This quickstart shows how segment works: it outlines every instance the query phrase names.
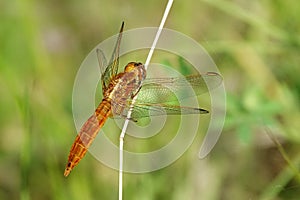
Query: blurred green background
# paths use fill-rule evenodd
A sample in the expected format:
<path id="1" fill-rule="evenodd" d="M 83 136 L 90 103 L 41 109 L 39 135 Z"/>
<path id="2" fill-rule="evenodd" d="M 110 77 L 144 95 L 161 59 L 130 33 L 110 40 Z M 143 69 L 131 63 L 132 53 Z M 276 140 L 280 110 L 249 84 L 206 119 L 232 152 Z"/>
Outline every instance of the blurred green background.
<path id="1" fill-rule="evenodd" d="M 300 195 L 300 182 L 298 169 L 300 165 L 300 122 L 299 104 L 300 94 L 300 4 L 291 0 L 230 0 L 191 0 L 175 1 L 165 27 L 182 32 L 200 42 L 212 56 L 223 75 L 227 93 L 227 114 L 225 126 L 220 139 L 210 155 L 205 160 L 199 160 L 197 155 L 203 136 L 198 136 L 187 152 L 171 166 L 155 172 L 144 174 L 124 174 L 124 199 L 148 200 L 153 199 L 212 199 L 298 199 Z M 72 116 L 72 89 L 77 70 L 85 57 L 97 44 L 110 36 L 116 34 L 122 20 L 126 22 L 126 29 L 150 26 L 158 26 L 166 3 L 160 0 L 148 1 L 133 0 L 129 1 L 91 0 L 86 1 L 28 0 L 0 1 L 0 176 L 0 199 L 118 199 L 118 172 L 105 166 L 88 154 L 67 179 L 63 173 L 70 147 L 74 139 L 76 132 Z M 266 126 L 271 127 L 272 135 L 276 137 L 282 146 L 272 141 L 266 132 Z"/>

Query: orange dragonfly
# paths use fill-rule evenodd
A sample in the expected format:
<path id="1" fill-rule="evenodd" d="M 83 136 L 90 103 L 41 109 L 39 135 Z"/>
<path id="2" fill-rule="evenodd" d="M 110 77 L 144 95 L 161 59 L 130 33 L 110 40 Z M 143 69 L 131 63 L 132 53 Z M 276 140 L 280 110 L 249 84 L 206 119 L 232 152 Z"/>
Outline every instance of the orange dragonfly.
<path id="1" fill-rule="evenodd" d="M 67 164 L 65 169 L 64 176 L 68 176 L 73 168 L 77 165 L 84 156 L 101 128 L 104 124 L 108 117 L 121 117 L 126 118 L 128 112 L 133 98 L 138 94 L 134 104 L 130 120 L 135 122 L 140 118 L 158 115 L 206 114 L 208 111 L 202 108 L 184 107 L 174 104 L 179 98 L 174 96 L 174 92 L 182 92 L 181 99 L 197 95 L 206 92 L 206 82 L 216 88 L 222 81 L 222 77 L 218 74 L 214 72 L 209 72 L 203 75 L 196 74 L 183 77 L 163 78 L 154 78 L 146 79 L 146 71 L 143 63 L 131 62 L 125 66 L 124 72 L 118 73 L 120 44 L 124 25 L 123 21 L 112 56 L 108 65 L 106 65 L 106 61 L 103 52 L 99 49 L 96 51 L 100 67 L 103 98 L 93 114 L 83 125 L 72 146 L 69 155 Z M 191 87 L 194 91 L 190 93 L 188 92 Z"/>

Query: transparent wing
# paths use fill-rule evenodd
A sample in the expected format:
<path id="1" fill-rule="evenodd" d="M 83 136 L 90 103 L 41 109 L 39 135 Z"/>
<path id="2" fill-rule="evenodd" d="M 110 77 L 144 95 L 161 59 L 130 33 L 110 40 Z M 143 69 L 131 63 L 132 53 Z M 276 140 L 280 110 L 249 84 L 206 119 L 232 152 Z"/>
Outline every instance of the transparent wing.
<path id="1" fill-rule="evenodd" d="M 96 49 L 97 57 L 100 70 L 100 73 L 101 75 L 104 74 L 105 71 L 107 67 L 107 61 L 103 52 L 101 49 Z"/>
<path id="2" fill-rule="evenodd" d="M 184 77 L 164 78 L 156 78 L 146 79 L 140 91 L 139 92 L 133 108 L 131 117 L 134 121 L 138 119 L 151 116 L 164 115 L 175 115 L 198 114 L 205 114 L 209 112 L 206 109 L 190 107 L 183 106 L 179 106 L 177 100 L 183 99 L 204 93 L 208 91 L 208 87 L 206 85 L 211 89 L 215 88 L 220 85 L 222 81 L 222 77 L 218 74 L 213 72 L 209 72 L 203 75 L 192 75 Z M 114 112 L 114 117 L 118 116 L 127 118 L 126 117 L 132 100 L 131 99 L 127 101 L 126 105 L 118 105 L 118 101 L 113 103 L 115 108 L 116 108 L 117 112 Z"/>
<path id="3" fill-rule="evenodd" d="M 181 106 L 176 105 L 160 104 L 141 104 L 137 103 L 139 104 L 135 104 L 132 112 L 131 117 L 134 121 L 140 118 L 152 116 L 169 115 L 178 115 L 197 114 L 206 114 L 210 112 L 206 110 L 201 108 L 197 108 Z M 127 112 L 127 109 L 123 110 Z"/>
<path id="4" fill-rule="evenodd" d="M 209 87 L 211 89 L 215 88 L 221 84 L 223 79 L 218 73 L 213 72 L 209 72 L 202 75 L 192 75 L 183 77 L 165 78 L 154 78 L 146 79 L 143 83 L 142 87 L 139 92 L 136 101 L 137 103 L 141 103 L 164 104 L 167 102 L 171 102 L 201 94 L 207 92 Z"/>
<path id="5" fill-rule="evenodd" d="M 139 118 L 143 118 L 152 116 L 171 115 L 179 115 L 198 114 L 206 114 L 210 112 L 206 110 L 201 108 L 188 107 L 184 106 L 173 105 L 163 104 L 156 104 L 140 103 L 136 103 L 133 108 L 132 110 L 131 117 L 130 119 L 134 121 L 138 121 Z M 115 118 L 126 118 L 129 110 L 129 105 L 125 106 L 126 105 L 119 105 L 115 102 L 113 106 L 114 113 L 113 116 Z M 120 107 L 123 107 L 122 111 L 120 112 Z"/>
<path id="6" fill-rule="evenodd" d="M 107 88 L 112 78 L 116 76 L 118 71 L 119 63 L 119 57 L 120 45 L 122 37 L 122 34 L 124 26 L 124 22 L 122 22 L 121 28 L 118 36 L 117 41 L 110 60 L 105 70 L 103 70 L 105 69 L 100 67 L 101 74 L 102 88 L 104 92 Z M 97 50 L 97 54 L 98 60 L 99 61 L 99 58 L 102 59 L 104 55 L 102 51 L 101 50 Z M 98 62 L 101 67 L 103 63 Z"/>

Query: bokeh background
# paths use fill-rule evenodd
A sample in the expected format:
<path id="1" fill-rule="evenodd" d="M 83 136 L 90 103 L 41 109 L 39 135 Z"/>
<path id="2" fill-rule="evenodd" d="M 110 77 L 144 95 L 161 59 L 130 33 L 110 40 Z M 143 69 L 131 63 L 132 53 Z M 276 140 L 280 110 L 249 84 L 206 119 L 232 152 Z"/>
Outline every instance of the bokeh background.
<path id="1" fill-rule="evenodd" d="M 221 71 L 227 91 L 227 114 L 224 130 L 216 146 L 206 159 L 200 161 L 197 156 L 204 132 L 199 129 L 199 134 L 192 145 L 184 155 L 172 165 L 158 171 L 145 174 L 124 174 L 124 199 L 148 200 L 153 199 L 209 199 L 258 199 L 265 200 L 298 199 L 300 195 L 300 177 L 299 173 L 300 159 L 300 115 L 299 111 L 300 89 L 299 68 L 300 58 L 300 4 L 292 0 L 230 0 L 216 0 L 184 1 L 175 1 L 165 27 L 179 31 L 193 38 L 206 48 Z M 84 1 L 28 0 L 0 1 L 0 199 L 118 199 L 118 172 L 107 167 L 88 154 L 67 179 L 63 173 L 70 147 L 74 139 L 76 131 L 72 115 L 72 89 L 77 70 L 85 57 L 97 44 L 118 31 L 121 21 L 125 20 L 127 29 L 149 26 L 158 26 L 166 3 L 160 0 L 148 1 L 133 0 L 129 1 L 92 0 Z"/>

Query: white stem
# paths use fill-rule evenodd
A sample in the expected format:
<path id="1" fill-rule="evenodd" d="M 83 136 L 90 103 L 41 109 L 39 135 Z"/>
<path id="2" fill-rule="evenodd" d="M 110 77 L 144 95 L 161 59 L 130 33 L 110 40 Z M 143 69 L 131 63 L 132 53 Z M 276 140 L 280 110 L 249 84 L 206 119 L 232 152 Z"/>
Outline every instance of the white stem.
<path id="1" fill-rule="evenodd" d="M 129 122 L 129 120 L 131 116 L 133 105 L 135 103 L 136 97 L 139 95 L 137 95 L 133 98 L 131 106 L 127 114 L 127 118 L 124 123 L 120 136 L 119 147 L 119 200 L 122 200 L 123 198 L 123 151 L 124 139 Z M 154 40 L 146 60 L 145 63 L 145 69 L 147 69 L 155 49 L 156 45 L 161 33 L 170 10 L 173 3 L 173 0 L 169 0 L 164 12 L 164 14 Z"/>

